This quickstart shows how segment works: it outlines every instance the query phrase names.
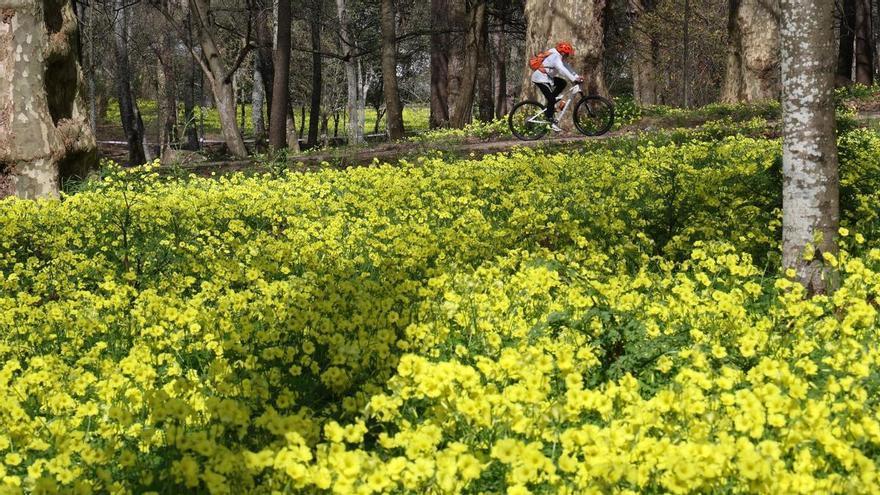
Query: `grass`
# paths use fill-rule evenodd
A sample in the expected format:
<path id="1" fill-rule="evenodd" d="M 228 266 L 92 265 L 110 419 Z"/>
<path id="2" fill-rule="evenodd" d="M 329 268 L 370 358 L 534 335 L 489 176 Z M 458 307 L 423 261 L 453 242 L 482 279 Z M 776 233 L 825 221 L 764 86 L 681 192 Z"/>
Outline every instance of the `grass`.
<path id="1" fill-rule="evenodd" d="M 404 125 L 406 130 L 420 132 L 429 129 L 429 108 L 425 106 L 410 106 L 404 108 L 403 113 Z M 216 108 L 210 107 L 195 107 L 193 124 L 199 126 L 204 118 L 204 126 L 206 134 L 219 134 L 221 128 L 219 114 Z M 158 109 L 156 100 L 138 100 L 138 104 L 144 124 L 149 129 L 155 126 L 158 115 Z M 237 122 L 239 122 L 243 110 L 244 116 L 244 135 L 253 135 L 253 128 L 251 106 L 247 104 L 237 106 Z M 108 105 L 107 110 L 102 122 L 105 125 L 119 125 L 121 117 L 117 101 L 111 101 Z M 373 134 L 377 115 L 374 108 L 365 108 L 365 134 Z M 178 122 L 184 124 L 183 106 L 178 107 Z M 295 111 L 296 126 L 300 128 L 301 113 L 297 107 Z M 310 116 L 310 111 L 306 108 L 304 132 L 308 132 L 308 123 Z M 339 127 L 339 135 L 344 136 L 345 132 L 344 128 L 345 122 L 340 118 Z M 384 131 L 385 125 L 385 115 L 380 124 L 380 133 Z M 329 132 L 333 134 L 333 122 L 332 117 L 328 124 Z"/>

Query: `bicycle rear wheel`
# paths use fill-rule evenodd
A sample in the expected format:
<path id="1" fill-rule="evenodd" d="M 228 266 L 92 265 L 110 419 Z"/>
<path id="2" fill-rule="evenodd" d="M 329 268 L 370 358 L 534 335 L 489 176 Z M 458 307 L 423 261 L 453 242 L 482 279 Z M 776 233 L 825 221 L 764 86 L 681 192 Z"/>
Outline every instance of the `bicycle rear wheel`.
<path id="1" fill-rule="evenodd" d="M 519 139 L 528 141 L 540 139 L 549 131 L 550 124 L 544 115 L 544 106 L 537 101 L 527 100 L 521 102 L 514 106 L 509 116 L 509 126 L 512 134 Z"/>
<path id="2" fill-rule="evenodd" d="M 599 136 L 608 132 L 611 128 L 614 122 L 614 106 L 612 102 L 603 97 L 595 95 L 589 95 L 582 98 L 575 108 L 573 116 L 575 125 L 580 132 L 588 136 Z"/>

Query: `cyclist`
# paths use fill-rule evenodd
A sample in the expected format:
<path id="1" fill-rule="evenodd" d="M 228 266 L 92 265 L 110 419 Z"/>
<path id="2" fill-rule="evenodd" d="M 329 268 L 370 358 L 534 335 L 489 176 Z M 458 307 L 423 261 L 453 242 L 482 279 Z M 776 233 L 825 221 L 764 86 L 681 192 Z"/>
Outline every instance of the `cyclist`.
<path id="1" fill-rule="evenodd" d="M 541 64 L 532 74 L 531 80 L 543 94 L 547 102 L 545 112 L 545 116 L 551 124 L 551 129 L 556 132 L 562 131 L 554 117 L 557 98 L 564 90 L 567 84 L 565 79 L 574 83 L 583 82 L 583 78 L 575 73 L 574 71 L 566 62 L 574 53 L 573 47 L 567 42 L 559 42 L 555 48 L 543 52 L 539 57 L 543 57 Z"/>

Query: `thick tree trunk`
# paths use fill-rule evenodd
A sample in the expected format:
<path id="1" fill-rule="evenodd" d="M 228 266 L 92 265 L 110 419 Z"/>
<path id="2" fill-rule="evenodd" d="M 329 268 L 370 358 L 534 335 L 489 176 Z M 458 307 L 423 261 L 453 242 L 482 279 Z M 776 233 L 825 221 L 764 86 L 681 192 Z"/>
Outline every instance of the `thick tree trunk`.
<path id="1" fill-rule="evenodd" d="M 781 42 L 783 98 L 783 267 L 796 269 L 797 278 L 812 294 L 831 291 L 836 287 L 831 270 L 823 264 L 823 253 L 835 253 L 839 221 L 838 178 L 838 162 L 835 138 L 835 120 L 833 97 L 835 63 L 832 24 L 833 3 L 823 0 L 782 0 Z"/>
<path id="2" fill-rule="evenodd" d="M 747 102 L 779 98 L 781 88 L 779 80 L 779 0 L 729 0 L 728 43 L 727 71 L 721 98 L 726 102 Z"/>
<path id="3" fill-rule="evenodd" d="M 128 44 L 129 33 L 128 20 L 130 16 L 129 7 L 125 6 L 124 0 L 115 0 L 117 14 L 114 21 L 114 43 L 116 63 L 116 87 L 122 128 L 128 144 L 129 154 L 129 165 L 140 165 L 150 160 L 149 152 L 144 145 L 145 137 L 145 129 L 132 91 Z"/>
<path id="4" fill-rule="evenodd" d="M 276 38 L 276 46 L 274 56 L 273 97 L 270 116 L 270 146 L 275 149 L 281 149 L 287 147 L 287 118 L 289 111 L 289 76 L 291 41 L 291 0 L 278 0 L 278 26 Z"/>
<path id="5" fill-rule="evenodd" d="M 556 45 L 559 40 L 569 41 L 576 50 L 571 64 L 576 71 L 585 78 L 584 91 L 590 94 L 608 95 L 604 77 L 604 20 L 606 0 L 558 0 L 551 2 L 544 0 L 525 0 L 525 15 L 527 22 L 526 45 L 526 58 Z M 525 95 L 533 95 L 535 90 L 530 80 L 531 71 L 526 66 L 526 73 L 523 83 L 523 91 Z"/>
<path id="6" fill-rule="evenodd" d="M 233 156 L 242 158 L 248 155 L 242 136 L 236 122 L 236 113 L 235 94 L 232 87 L 232 74 L 228 73 L 214 38 L 208 16 L 208 5 L 205 0 L 189 0 L 190 10 L 202 51 L 202 60 L 199 60 L 204 74 L 211 86 L 214 102 L 219 114 L 222 135 L 229 151 Z"/>
<path id="7" fill-rule="evenodd" d="M 855 82 L 867 85 L 872 85 L 874 78 L 874 52 L 876 48 L 874 41 L 872 25 L 872 12 L 870 0 L 855 0 Z"/>
<path id="8" fill-rule="evenodd" d="M 345 0 L 336 0 L 338 17 L 340 24 L 340 38 L 342 42 L 342 52 L 344 56 L 344 64 L 346 79 L 347 100 L 346 109 L 349 119 L 347 132 L 348 144 L 360 144 L 363 140 L 363 123 L 360 119 L 360 100 L 364 97 L 360 90 L 358 70 L 358 62 L 353 56 L 356 46 L 355 42 L 349 27 L 349 16 Z"/>
<path id="9" fill-rule="evenodd" d="M 449 0 L 431 0 L 431 20 L 432 32 L 430 42 L 431 91 L 430 114 L 429 124 L 431 128 L 446 127 L 449 123 L 448 68 L 449 35 L 446 31 L 450 28 L 448 16 Z"/>
<path id="10" fill-rule="evenodd" d="M 322 93 L 322 57 L 320 52 L 321 44 L 321 19 L 320 4 L 316 1 L 314 9 L 311 26 L 312 72 L 311 104 L 310 111 L 309 128 L 307 144 L 310 148 L 316 146 L 318 142 Z"/>
<path id="11" fill-rule="evenodd" d="M 841 19 L 839 30 L 838 58 L 837 67 L 837 75 L 848 80 L 853 80 L 854 45 L 855 41 L 856 11 L 856 0 L 842 0 L 843 15 Z"/>
<path id="12" fill-rule="evenodd" d="M 657 43 L 650 34 L 643 17 L 652 5 L 646 0 L 628 0 L 628 14 L 631 20 L 632 40 L 633 53 L 631 67 L 633 82 L 633 95 L 637 103 L 641 105 L 654 105 L 658 104 L 656 64 L 658 54 Z"/>
<path id="13" fill-rule="evenodd" d="M 393 0 L 381 0 L 381 22 L 382 64 L 384 91 L 387 115 L 387 132 L 390 140 L 398 140 L 404 138 L 404 127 L 402 115 L 402 106 L 398 90 L 397 67 L 396 21 Z"/>
<path id="14" fill-rule="evenodd" d="M 89 126 L 84 95 L 84 80 L 78 61 L 78 25 L 70 3 L 59 0 L 29 0 L 0 5 L 0 197 L 12 195 L 27 199 L 58 197 L 61 180 L 71 177 L 83 178 L 97 163 L 94 137 Z"/>
<path id="15" fill-rule="evenodd" d="M 472 121 L 473 105 L 475 97 L 480 57 L 483 52 L 482 48 L 486 41 L 483 36 L 489 34 L 484 27 L 487 20 L 486 1 L 481 1 L 475 3 L 467 14 L 465 42 L 461 47 L 462 51 L 460 57 L 463 63 L 459 78 L 459 87 L 456 99 L 450 101 L 454 106 L 450 116 L 450 125 L 455 128 L 461 128 Z"/>

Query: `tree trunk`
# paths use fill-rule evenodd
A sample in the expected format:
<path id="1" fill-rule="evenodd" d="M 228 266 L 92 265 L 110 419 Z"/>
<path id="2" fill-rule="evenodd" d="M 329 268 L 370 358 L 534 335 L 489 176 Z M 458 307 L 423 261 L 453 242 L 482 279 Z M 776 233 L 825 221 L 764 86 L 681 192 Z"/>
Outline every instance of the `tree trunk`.
<path id="1" fill-rule="evenodd" d="M 148 150 L 144 147 L 145 130 L 131 86 L 131 73 L 128 48 L 130 7 L 126 7 L 124 0 L 116 0 L 115 4 L 117 12 L 114 22 L 114 41 L 116 64 L 116 85 L 122 129 L 125 135 L 129 151 L 129 165 L 134 166 L 144 164 L 150 159 Z"/>
<path id="2" fill-rule="evenodd" d="M 544 0 L 525 0 L 525 16 L 527 21 L 526 46 L 526 59 L 548 48 L 555 46 L 559 40 L 569 41 L 576 50 L 571 64 L 576 71 L 586 79 L 583 85 L 585 93 L 609 96 L 604 78 L 604 20 L 606 0 L 557 0 L 551 3 Z M 531 71 L 526 65 L 526 73 L 523 84 L 523 92 L 526 97 L 535 93 L 530 79 Z"/>
<path id="3" fill-rule="evenodd" d="M 430 110 L 430 128 L 447 127 L 449 123 L 449 101 L 448 90 L 449 66 L 448 54 L 450 35 L 444 31 L 449 29 L 448 9 L 449 7 L 448 0 L 431 0 L 431 8 L 432 32 L 430 42 L 431 93 Z"/>
<path id="4" fill-rule="evenodd" d="M 722 100 L 726 102 L 748 102 L 780 98 L 781 87 L 779 80 L 779 54 L 778 50 L 779 36 L 779 0 L 729 0 L 728 43 L 727 71 L 724 86 L 722 90 Z"/>
<path id="5" fill-rule="evenodd" d="M 291 0 L 278 0 L 278 26 L 276 38 L 276 47 L 274 55 L 273 97 L 270 118 L 270 146 L 274 149 L 281 149 L 287 147 L 287 118 L 289 110 L 289 75 L 291 43 Z"/>
<path id="6" fill-rule="evenodd" d="M 493 69 L 491 63 L 491 55 L 489 35 L 488 8 L 484 2 L 483 4 L 484 12 L 482 16 L 482 23 L 478 38 L 479 53 L 476 61 L 477 67 L 478 109 L 478 119 L 483 122 L 492 122 L 494 115 Z"/>
<path id="7" fill-rule="evenodd" d="M 254 132 L 255 146 L 262 147 L 267 135 L 264 117 L 264 109 L 266 98 L 265 86 L 260 68 L 262 54 L 260 50 L 257 50 L 254 55 L 253 82 L 251 100 L 251 107 L 252 123 Z"/>
<path id="8" fill-rule="evenodd" d="M 191 20 L 188 13 L 185 22 L 187 32 L 187 46 L 190 50 L 189 65 L 189 69 L 187 72 L 187 87 L 184 96 L 183 102 L 184 106 L 184 133 L 186 137 L 185 149 L 192 151 L 198 150 L 200 146 L 195 113 L 196 97 L 196 77 L 198 73 L 197 64 L 194 56 L 192 56 L 192 49 L 193 45 Z"/>
<path id="9" fill-rule="evenodd" d="M 404 127 L 402 115 L 402 106 L 398 90 L 397 67 L 396 21 L 393 0 L 381 0 L 381 21 L 382 65 L 385 99 L 387 115 L 387 132 L 390 140 L 398 140 L 404 138 Z"/>
<path id="10" fill-rule="evenodd" d="M 258 71 L 263 94 L 267 117 L 271 111 L 274 71 L 274 46 L 277 41 L 277 35 L 273 35 L 273 30 L 270 25 L 277 13 L 274 9 L 267 7 L 266 2 L 261 0 L 254 3 L 257 10 L 255 17 L 255 30 L 257 45 L 255 61 L 255 76 Z M 264 136 L 268 135 L 264 122 Z"/>
<path id="11" fill-rule="evenodd" d="M 459 107 L 458 101 L 461 99 L 467 55 L 466 48 L 470 21 L 467 8 L 467 0 L 448 0 L 448 30 L 452 32 L 449 36 L 447 56 L 447 97 L 449 125 L 454 126 L 453 122 L 464 120 L 460 117 L 456 116 L 455 112 Z M 469 119 L 470 111 L 467 116 Z"/>
<path id="12" fill-rule="evenodd" d="M 15 195 L 21 198 L 32 199 L 58 196 L 61 182 L 68 177 L 83 178 L 97 163 L 94 137 L 89 126 L 84 95 L 84 80 L 78 61 L 78 25 L 70 3 L 62 0 L 31 0 L 6 4 L 0 12 L 0 197 Z"/>
<path id="13" fill-rule="evenodd" d="M 347 99 L 346 108 L 349 118 L 347 134 L 348 144 L 359 144 L 363 142 L 363 126 L 358 109 L 360 108 L 360 100 L 364 97 L 360 90 L 357 62 L 352 53 L 356 47 L 354 39 L 350 32 L 348 11 L 345 0 L 336 0 L 338 14 L 340 25 L 340 38 L 342 42 L 342 49 L 346 79 Z"/>
<path id="14" fill-rule="evenodd" d="M 823 253 L 835 253 L 839 220 L 838 179 L 838 162 L 835 138 L 835 118 L 833 102 L 834 54 L 832 22 L 833 3 L 822 0 L 783 0 L 781 37 L 783 100 L 783 267 L 796 269 L 797 279 L 812 293 L 831 292 L 835 287 L 832 271 L 823 264 Z"/>
<path id="15" fill-rule="evenodd" d="M 189 0 L 190 10 L 197 33 L 202 52 L 202 57 L 199 61 L 211 87 L 215 105 L 219 114 L 222 135 L 230 153 L 235 157 L 242 158 L 248 155 L 242 136 L 236 122 L 236 102 L 231 79 L 233 74 L 227 71 L 213 35 L 208 15 L 209 7 L 205 0 Z"/>
<path id="16" fill-rule="evenodd" d="M 322 97 L 322 57 L 320 52 L 321 44 L 321 14 L 319 2 L 315 2 L 314 11 L 312 15 L 311 32 L 312 66 L 312 83 L 310 117 L 308 138 L 307 142 L 309 147 L 313 147 L 317 145 L 319 132 L 321 101 Z"/>
<path id="17" fill-rule="evenodd" d="M 855 37 L 856 15 L 856 0 L 842 0 L 843 14 L 840 24 L 839 29 L 838 60 L 837 65 L 837 75 L 852 81 L 853 75 L 854 49 Z"/>
<path id="18" fill-rule="evenodd" d="M 874 78 L 874 54 L 875 48 L 872 25 L 872 12 L 870 0 L 855 0 L 855 82 L 867 85 L 872 85 Z"/>
<path id="19" fill-rule="evenodd" d="M 476 91 L 479 63 L 486 40 L 482 37 L 488 34 L 485 25 L 487 18 L 486 1 L 479 1 L 472 5 L 471 10 L 467 12 L 465 24 L 467 30 L 464 38 L 465 42 L 460 47 L 461 51 L 462 69 L 459 75 L 459 82 L 458 93 L 455 99 L 451 101 L 453 108 L 450 114 L 450 125 L 455 128 L 462 128 L 472 121 L 473 105 Z"/>
<path id="20" fill-rule="evenodd" d="M 501 23 L 498 30 L 491 35 L 492 49 L 494 53 L 493 76 L 493 82 L 495 109 L 495 118 L 501 118 L 507 115 L 508 111 L 507 99 L 508 95 L 507 72 L 508 47 L 506 37 L 504 30 L 506 27 L 506 18 L 502 18 Z"/>
<path id="21" fill-rule="evenodd" d="M 656 66 L 658 53 L 656 40 L 654 40 L 643 17 L 652 5 L 646 0 L 629 0 L 628 7 L 628 14 L 631 20 L 633 54 L 631 68 L 633 83 L 633 95 L 636 102 L 641 105 L 658 105 L 658 96 Z"/>
<path id="22" fill-rule="evenodd" d="M 177 127 L 177 81 L 174 70 L 174 41 L 170 32 L 163 33 L 159 57 L 159 70 L 157 74 L 159 106 L 161 118 L 159 132 L 160 157 L 164 161 L 170 153 L 172 144 L 177 141 L 176 131 Z"/>

